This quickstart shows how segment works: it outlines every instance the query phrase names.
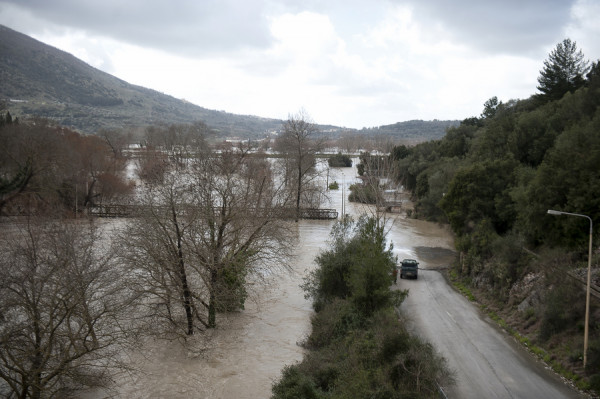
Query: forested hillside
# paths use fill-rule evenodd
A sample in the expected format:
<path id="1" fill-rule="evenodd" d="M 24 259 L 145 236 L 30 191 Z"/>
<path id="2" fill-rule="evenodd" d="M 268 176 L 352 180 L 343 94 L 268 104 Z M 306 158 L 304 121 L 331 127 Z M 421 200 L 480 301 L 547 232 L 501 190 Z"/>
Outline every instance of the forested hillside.
<path id="1" fill-rule="evenodd" d="M 597 223 L 600 219 L 600 64 L 586 62 L 574 43 L 567 39 L 558 45 L 545 62 L 539 78 L 538 93 L 527 99 L 500 102 L 494 97 L 486 102 L 481 116 L 464 120 L 459 126 L 450 128 L 444 138 L 408 148 L 397 148 L 394 153 L 398 168 L 398 178 L 413 194 L 416 216 L 449 223 L 456 235 L 456 246 L 461 255 L 453 271 L 473 287 L 489 292 L 491 301 L 504 310 L 514 309 L 516 313 L 510 313 L 525 333 L 540 345 L 555 353 L 559 366 L 576 370 L 581 367 L 585 292 L 580 283 L 566 277 L 567 272 L 576 273 L 586 267 L 590 223 L 585 218 L 547 215 L 549 209 L 586 215 Z M 595 311 L 599 305 L 592 303 L 589 357 L 586 372 L 590 376 L 600 372 L 600 315 Z M 592 263 L 596 269 L 600 255 L 596 238 Z M 592 386 L 599 387 L 598 378 L 591 378 Z"/>
<path id="2" fill-rule="evenodd" d="M 361 129 L 360 132 L 367 135 L 385 135 L 393 137 L 400 137 L 407 140 L 412 140 L 416 142 L 420 142 L 430 140 L 441 139 L 445 134 L 448 128 L 458 126 L 461 122 L 453 120 L 435 120 L 431 121 L 415 120 L 411 120 L 388 125 L 383 125 L 378 127 Z"/>

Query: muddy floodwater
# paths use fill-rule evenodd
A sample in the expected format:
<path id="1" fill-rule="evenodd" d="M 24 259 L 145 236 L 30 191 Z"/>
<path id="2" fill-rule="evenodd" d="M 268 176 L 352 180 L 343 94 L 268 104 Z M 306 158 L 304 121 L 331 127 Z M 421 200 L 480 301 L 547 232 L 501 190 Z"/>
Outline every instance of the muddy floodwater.
<path id="1" fill-rule="evenodd" d="M 139 372 L 122 375 L 117 378 L 113 390 L 88 392 L 84 397 L 88 399 L 112 397 L 143 398 L 218 398 L 222 399 L 267 398 L 271 396 L 271 386 L 279 377 L 283 367 L 301 361 L 304 352 L 300 344 L 310 332 L 311 303 L 305 299 L 300 286 L 306 273 L 315 267 L 314 259 L 321 249 L 325 249 L 333 221 L 316 221 L 302 220 L 290 227 L 298 229 L 297 255 L 292 264 L 292 271 L 278 273 L 270 277 L 267 284 L 254 287 L 252 297 L 247 303 L 244 311 L 221 317 L 218 321 L 218 328 L 193 338 L 184 346 L 177 342 L 151 341 L 145 342 L 142 351 L 131 355 L 131 362 L 137 365 Z M 447 227 L 394 215 L 389 226 L 388 239 L 394 244 L 394 253 L 400 258 L 418 258 L 425 266 L 434 267 L 447 265 L 452 259 L 452 238 Z M 340 190 L 330 191 L 331 199 L 325 207 L 337 208 L 341 212 L 342 204 L 341 182 L 345 185 L 344 194 L 348 195 L 348 186 L 355 181 L 355 168 L 332 169 L 328 181 L 337 180 L 340 184 Z M 357 215 L 370 209 L 345 203 L 346 214 Z"/>

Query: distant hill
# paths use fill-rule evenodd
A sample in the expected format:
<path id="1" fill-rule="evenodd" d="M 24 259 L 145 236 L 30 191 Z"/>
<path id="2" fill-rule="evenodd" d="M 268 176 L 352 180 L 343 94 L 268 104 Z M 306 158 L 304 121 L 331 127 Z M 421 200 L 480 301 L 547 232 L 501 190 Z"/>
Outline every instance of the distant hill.
<path id="1" fill-rule="evenodd" d="M 40 116 L 52 119 L 64 126 L 70 127 L 84 133 L 95 133 L 100 129 L 143 127 L 159 123 L 191 123 L 201 120 L 223 137 L 260 138 L 266 133 L 281 130 L 282 120 L 235 114 L 207 109 L 156 91 L 128 83 L 89 65 L 70 54 L 45 44 L 0 24 L 0 100 L 4 100 L 12 115 L 17 117 Z M 457 125 L 458 121 L 435 121 L 401 122 L 391 125 L 359 130 L 342 128 L 328 125 L 318 125 L 327 136 L 336 137 L 342 132 L 354 132 L 370 135 L 386 135 L 418 142 L 443 137 L 448 126 Z"/>
<path id="2" fill-rule="evenodd" d="M 221 111 L 210 110 L 153 90 L 131 84 L 92 67 L 68 53 L 47 45 L 4 26 L 0 25 L 0 99 L 6 100 L 8 108 L 14 116 L 25 116 L 36 115 L 50 118 L 65 126 L 71 127 L 85 133 L 95 133 L 101 128 L 116 128 L 151 125 L 157 123 L 190 123 L 201 120 L 225 136 L 258 136 L 281 127 L 281 120 L 231 114 Z"/>
<path id="3" fill-rule="evenodd" d="M 394 124 L 381 126 L 372 128 L 363 128 L 358 132 L 368 135 L 382 135 L 405 139 L 416 142 L 433 140 L 442 138 L 445 134 L 448 127 L 458 126 L 461 122 L 457 120 L 435 120 L 431 121 L 415 120 L 400 122 Z"/>

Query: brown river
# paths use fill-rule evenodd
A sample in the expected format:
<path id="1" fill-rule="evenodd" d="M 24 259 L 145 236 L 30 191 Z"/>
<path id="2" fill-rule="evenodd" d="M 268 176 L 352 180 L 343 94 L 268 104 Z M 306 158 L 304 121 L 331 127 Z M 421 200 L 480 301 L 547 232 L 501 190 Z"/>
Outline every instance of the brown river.
<path id="1" fill-rule="evenodd" d="M 220 317 L 217 328 L 194 338 L 185 345 L 178 342 L 152 341 L 144 343 L 142 351 L 130 355 L 130 361 L 138 367 L 139 371 L 118 376 L 112 390 L 87 392 L 83 397 L 89 399 L 116 397 L 121 398 L 212 398 L 219 399 L 268 398 L 271 394 L 271 386 L 279 377 L 283 367 L 301 361 L 304 352 L 299 344 L 310 332 L 311 303 L 306 300 L 300 287 L 304 275 L 315 266 L 314 259 L 320 250 L 325 248 L 333 221 L 303 220 L 292 226 L 298 230 L 299 240 L 296 249 L 297 256 L 292 260 L 292 272 L 282 272 L 269 278 L 268 284 L 254 287 L 252 299 L 248 301 L 244 311 Z M 453 239 L 447 228 L 431 223 L 410 219 L 396 214 L 389 226 L 388 239 L 393 243 L 395 254 L 400 258 L 417 258 L 429 266 L 439 266 L 448 264 L 452 258 Z M 332 169 L 329 179 L 345 184 L 344 194 L 348 195 L 348 187 L 355 179 L 355 168 Z M 342 189 L 331 192 L 331 200 L 323 206 L 342 210 Z M 372 210 L 345 202 L 346 213 L 356 215 Z"/>

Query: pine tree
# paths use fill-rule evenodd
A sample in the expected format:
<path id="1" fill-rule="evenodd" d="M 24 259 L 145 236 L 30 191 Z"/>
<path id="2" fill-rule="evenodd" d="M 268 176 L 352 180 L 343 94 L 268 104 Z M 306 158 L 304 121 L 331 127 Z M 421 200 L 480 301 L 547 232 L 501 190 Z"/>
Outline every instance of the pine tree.
<path id="1" fill-rule="evenodd" d="M 544 101 L 551 101 L 560 99 L 566 92 L 573 92 L 585 84 L 585 76 L 589 69 L 588 62 L 584 57 L 582 51 L 577 49 L 576 43 L 567 38 L 557 45 L 544 62 L 544 67 L 540 72 L 537 89 L 542 93 L 537 96 Z"/>

